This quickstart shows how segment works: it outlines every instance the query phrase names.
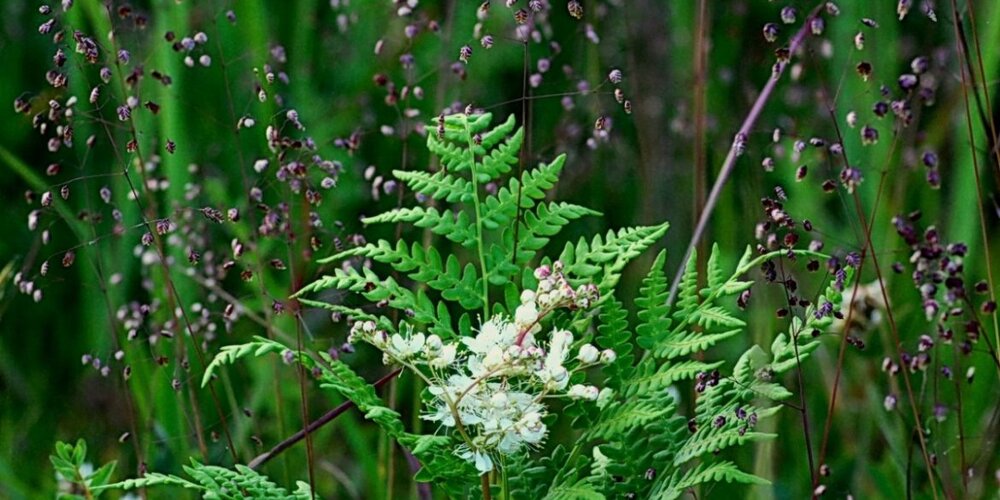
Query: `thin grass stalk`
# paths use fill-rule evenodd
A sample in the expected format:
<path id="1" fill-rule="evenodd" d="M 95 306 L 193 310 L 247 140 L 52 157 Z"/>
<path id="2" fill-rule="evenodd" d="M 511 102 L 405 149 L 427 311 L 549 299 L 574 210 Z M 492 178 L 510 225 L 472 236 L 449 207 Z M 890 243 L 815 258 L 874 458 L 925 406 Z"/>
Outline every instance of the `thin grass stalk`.
<path id="1" fill-rule="evenodd" d="M 155 216 L 156 210 L 155 200 L 149 191 L 144 189 L 147 205 L 143 206 L 141 199 L 130 174 L 127 162 L 121 157 L 116 146 L 115 153 L 123 164 L 123 174 L 136 204 L 143 216 L 143 221 L 154 240 L 153 245 L 162 268 L 172 312 L 178 311 L 186 331 L 190 336 L 201 367 L 207 366 L 204 352 L 196 337 L 186 310 L 179 296 L 168 266 L 162 240 L 150 221 L 151 217 L 147 215 L 147 210 Z M 210 393 L 224 432 L 234 462 L 240 461 L 230 433 L 226 417 L 213 384 L 209 384 Z M 146 185 L 145 172 L 145 165 L 134 116 L 129 116 L 127 123 L 130 136 L 136 145 L 135 154 L 140 167 L 138 170 L 144 186 Z M 122 95 L 127 95 L 127 90 L 120 61 L 115 57 L 114 63 L 117 80 Z M 108 4 L 104 9 L 109 25 L 113 25 L 114 14 Z M 111 39 L 112 47 L 111 55 L 118 54 L 117 39 L 114 35 Z M 182 335 L 179 340 L 183 345 L 189 335 Z M 206 461 L 210 457 L 205 456 Z"/>
<path id="2" fill-rule="evenodd" d="M 986 73 L 975 14 L 975 7 L 974 0 L 968 0 L 968 9 L 979 74 L 982 81 L 981 85 L 985 101 L 986 114 L 993 144 L 992 151 L 995 161 L 994 165 L 996 172 L 997 182 L 1000 182 L 1000 136 L 997 132 L 990 95 L 990 84 L 986 79 Z M 996 291 L 992 268 L 992 255 L 985 229 L 982 194 L 978 172 L 978 167 L 976 167 L 977 196 L 979 197 L 981 229 L 984 233 L 983 245 L 984 249 L 990 300 L 996 302 Z M 994 345 L 1000 347 L 1000 321 L 996 313 L 991 314 L 994 332 Z M 964 38 L 964 32 L 956 21 L 956 29 L 957 35 Z M 969 73 L 975 86 L 976 76 L 970 67 Z M 953 12 L 958 12 L 954 0 L 952 4 Z M 970 61 L 969 55 L 965 53 L 965 61 Z M 962 53 L 966 52 L 966 45 L 962 45 Z M 1000 377 L 1000 369 L 998 369 L 998 377 Z M 965 96 L 966 102 L 969 97 Z"/>
<path id="3" fill-rule="evenodd" d="M 934 469 L 928 452 L 922 425 L 922 421 L 913 392 L 908 370 L 904 369 L 901 371 L 913 416 L 914 424 L 920 443 L 923 456 L 928 472 L 928 476 L 934 498 L 938 499 L 938 493 L 934 478 Z M 889 304 L 888 295 L 884 279 L 872 241 L 871 232 L 873 226 L 865 215 L 858 192 L 854 191 L 852 195 L 855 211 L 858 219 L 862 224 L 862 229 L 865 235 L 864 243 L 869 252 L 879 285 L 882 300 L 885 304 Z M 896 357 L 901 366 L 905 366 L 901 358 L 901 342 L 893 312 L 891 307 L 886 307 L 886 314 L 896 351 Z M 843 136 L 836 118 L 836 114 L 824 89 L 822 93 L 832 123 L 839 141 L 843 145 Z M 845 164 L 850 165 L 846 149 L 843 154 Z"/>
<path id="4" fill-rule="evenodd" d="M 734 143 L 723 162 L 719 175 L 714 184 L 705 204 L 704 209 L 699 218 L 690 241 L 672 282 L 668 299 L 668 304 L 673 304 L 684 270 L 685 264 L 701 240 L 707 228 L 708 222 L 721 195 L 722 190 L 729 178 L 743 147 Z M 783 64 L 775 70 L 761 91 L 743 122 L 736 135 L 736 142 L 745 141 L 774 90 L 788 64 Z M 821 3 L 812 9 L 799 30 L 792 38 L 789 45 L 789 53 L 794 54 L 803 43 L 809 30 L 811 20 L 818 16 L 825 4 Z"/>

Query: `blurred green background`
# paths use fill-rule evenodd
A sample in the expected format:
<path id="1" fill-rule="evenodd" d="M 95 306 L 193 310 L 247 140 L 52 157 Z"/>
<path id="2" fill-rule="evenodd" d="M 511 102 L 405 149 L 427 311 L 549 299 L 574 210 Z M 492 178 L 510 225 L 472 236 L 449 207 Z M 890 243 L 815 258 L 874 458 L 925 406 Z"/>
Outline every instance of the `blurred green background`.
<path id="1" fill-rule="evenodd" d="M 779 22 L 781 7 L 795 5 L 801 21 L 816 2 L 618 0 L 585 2 L 585 19 L 577 21 L 555 0 L 540 42 L 524 45 L 514 39 L 511 11 L 496 1 L 483 29 L 497 38 L 489 51 L 473 36 L 479 3 L 454 0 L 424 1 L 407 20 L 386 0 L 197 1 L 134 1 L 130 17 L 118 16 L 122 4 L 80 0 L 60 19 L 49 35 L 38 34 L 45 17 L 34 2 L 10 0 L 0 3 L 0 100 L 7 107 L 0 125 L 0 187 L 6 215 L 0 223 L 0 498 L 50 496 L 57 484 L 47 458 L 56 440 L 88 439 L 95 462 L 118 459 L 122 471 L 134 474 L 141 454 L 152 471 L 177 471 L 188 455 L 229 464 L 215 400 L 197 386 L 201 367 L 190 341 L 149 340 L 172 328 L 174 301 L 162 268 L 141 263 L 141 213 L 121 172 L 134 157 L 123 148 L 133 132 L 114 116 L 124 89 L 113 80 L 94 107 L 86 99 L 99 76 L 73 53 L 72 30 L 89 34 L 104 48 L 127 47 L 132 56 L 121 77 L 141 66 L 145 74 L 134 93 L 161 106 L 156 115 L 141 106 L 133 111 L 139 150 L 156 167 L 145 175 L 170 182 L 142 196 L 149 214 L 170 219 L 222 263 L 233 239 L 251 240 L 247 185 L 261 187 L 270 206 L 290 200 L 292 219 L 302 221 L 306 210 L 269 171 L 256 175 L 253 161 L 269 156 L 263 130 L 294 107 L 321 156 L 344 165 L 336 187 L 322 193 L 319 257 L 362 230 L 358 216 L 397 204 L 395 191 L 373 199 L 368 169 L 387 178 L 394 168 L 424 168 L 430 161 L 419 134 L 402 135 L 455 101 L 530 120 L 529 162 L 546 161 L 564 151 L 570 158 L 556 197 L 598 209 L 605 216 L 575 222 L 559 242 L 617 227 L 669 220 L 668 270 L 676 270 L 708 191 L 746 113 L 771 73 L 775 49 L 800 27 Z M 1000 2 L 957 2 L 967 30 L 973 12 L 993 109 L 974 110 L 975 149 L 969 144 L 952 8 L 937 1 L 936 21 L 917 7 L 899 22 L 895 2 L 842 1 L 821 35 L 811 36 L 764 109 L 713 216 L 706 240 L 718 242 L 732 263 L 754 239 L 761 199 L 782 186 L 790 214 L 811 220 L 829 252 L 861 251 L 859 216 L 847 193 L 825 194 L 819 185 L 840 169 L 814 147 L 794 158 L 793 140 L 838 140 L 826 103 L 831 101 L 849 159 L 865 173 L 859 197 L 889 286 L 903 344 L 911 350 L 920 334 L 932 331 L 909 279 L 887 269 L 910 255 L 890 224 L 893 216 L 918 210 L 951 241 L 963 241 L 972 249 L 965 265 L 970 282 L 984 278 L 987 258 L 1000 268 L 996 162 L 982 117 L 996 114 L 1000 56 Z M 894 353 L 885 324 L 866 332 L 867 349 L 847 352 L 828 453 L 830 495 L 902 499 L 913 460 L 909 413 L 882 409 L 890 384 L 879 369 L 883 358 Z M 179 304 L 217 328 L 207 351 L 269 332 L 294 342 L 297 322 L 288 314 L 274 316 L 274 304 L 322 271 L 307 258 L 307 240 L 259 240 L 252 284 L 233 276 L 214 284 L 188 277 L 186 243 L 167 245 Z M 276 359 L 236 364 L 218 384 L 218 405 L 232 432 L 241 461 L 247 461 L 301 427 L 300 390 L 296 372 Z M 413 494 L 406 464 L 357 413 L 348 413 L 315 435 L 318 492 L 335 497 L 375 498 Z M 738 452 L 739 463 L 774 482 L 766 488 L 702 491 L 707 499 L 728 494 L 801 499 L 811 489 L 799 413 L 787 410 L 774 425 L 780 439 Z M 968 456 L 978 457 L 974 493 L 985 497 L 997 491 L 996 369 L 987 355 L 969 357 L 981 374 L 964 391 Z M 917 55 L 929 57 L 935 94 L 932 106 L 915 105 L 913 123 L 905 129 L 871 114 L 882 85 L 898 96 L 897 78 Z M 804 369 L 814 441 L 825 421 L 839 344 L 833 336 Z M 51 155 L 32 122 L 32 114 L 75 94 L 74 147 Z M 782 292 L 763 287 L 749 312 L 752 338 L 729 343 L 711 356 L 734 357 L 752 342 L 768 342 L 784 325 L 774 314 Z M 942 480 L 960 492 L 953 419 L 934 428 Z M 326 350 L 344 342 L 344 327 L 315 312 L 306 312 L 307 347 Z M 305 479 L 305 448 L 300 444 L 263 469 L 280 482 Z M 54 89 L 46 83 L 57 29 L 66 29 L 68 89 Z M 209 40 L 193 53 L 211 56 L 211 65 L 189 67 L 165 38 L 170 31 L 179 39 L 203 31 Z M 373 78 L 380 73 L 397 85 L 421 86 L 424 94 L 390 106 Z M 157 303 L 133 342 L 118 312 L 132 303 Z M 42 192 L 65 185 L 73 194 L 44 212 L 35 232 L 26 223 Z M 246 225 L 208 226 L 197 209 L 241 207 Z M 879 130 L 881 140 L 868 148 L 845 122 L 849 110 Z M 925 150 L 939 155 L 942 189 L 931 189 L 919 161 Z M 972 155 L 978 154 L 986 228 L 993 254 L 984 253 Z M 313 386 L 307 393 L 313 419 L 341 401 Z M 522 109 L 525 74 L 536 73 L 539 59 L 550 59 L 551 67 Z M 371 353 L 359 351 L 351 362 L 371 381 L 385 372 Z M 631 267 L 618 296 L 628 305 L 650 256 Z M 631 114 L 615 101 L 607 73 L 620 67 Z M 402 408 L 413 403 L 405 379 L 383 393 Z M 612 123 L 608 140 L 589 148 L 595 121 L 604 115 Z M 464 80 L 451 71 L 461 45 L 474 48 Z M 45 295 L 37 304 L 14 283 L 18 272 Z M 927 376 L 919 401 L 929 416 L 937 379 Z M 760 31 L 768 22 L 780 23 L 779 45 L 766 43 Z M 231 301 L 254 313 L 229 323 L 223 309 Z M 289 83 L 266 84 L 265 64 L 287 75 Z M 19 97 L 31 102 L 35 112 L 17 115 L 9 104 Z M 92 355 L 111 367 L 107 377 L 80 359 Z M 860 79 L 854 67 L 863 60 L 874 66 L 872 79 Z M 367 240 L 393 236 L 390 229 L 365 229 Z M 352 152 L 336 144 L 354 134 L 361 141 Z M 255 116 L 256 127 L 236 131 L 241 116 Z M 399 57 L 412 53 L 414 69 L 401 68 Z M 66 250 L 76 252 L 73 266 L 61 266 Z M 777 160 L 773 173 L 760 166 L 769 155 Z M 799 165 L 810 167 L 805 181 L 795 181 Z M 154 70 L 171 77 L 169 87 L 153 77 Z M 862 51 L 854 46 L 859 30 L 867 38 Z M 112 190 L 110 205 L 100 198 L 104 185 Z M 123 223 L 117 229 L 111 207 L 120 209 Z M 784 131 L 781 143 L 771 143 L 776 126 Z M 257 98 L 260 84 L 270 93 L 266 103 Z M 126 364 L 133 370 L 126 384 L 120 375 Z M 418 26 L 417 37 L 406 36 L 407 24 Z M 45 174 L 52 162 L 61 166 L 58 175 Z M 419 117 L 405 118 L 406 107 L 420 110 Z M 875 279 L 869 266 L 861 283 Z M 280 257 L 288 270 L 269 264 Z"/>

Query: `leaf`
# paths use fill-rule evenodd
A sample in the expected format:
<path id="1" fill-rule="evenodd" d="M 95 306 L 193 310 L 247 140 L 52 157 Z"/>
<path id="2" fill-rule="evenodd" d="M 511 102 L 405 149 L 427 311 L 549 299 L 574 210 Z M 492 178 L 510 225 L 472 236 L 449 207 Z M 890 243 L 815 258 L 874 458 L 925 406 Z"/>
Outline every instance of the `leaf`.
<path id="1" fill-rule="evenodd" d="M 643 363 L 639 371 L 626 388 L 624 395 L 627 397 L 635 395 L 647 394 L 665 390 L 676 381 L 694 378 L 699 372 L 709 372 L 721 366 L 724 362 L 706 362 L 694 360 L 686 360 L 676 363 L 665 363 L 654 369 L 652 363 Z"/>
<path id="2" fill-rule="evenodd" d="M 567 244 L 559 258 L 565 265 L 566 273 L 576 278 L 576 282 L 582 282 L 586 280 L 593 280 L 603 296 L 609 294 L 617 283 L 626 264 L 650 247 L 666 233 L 669 225 L 665 223 L 654 226 L 642 226 L 622 229 L 617 232 L 610 231 L 604 236 L 598 235 L 590 242 L 581 239 L 576 245 Z"/>
<path id="3" fill-rule="evenodd" d="M 697 268 L 697 251 L 693 249 L 689 258 L 685 265 L 685 269 L 683 273 L 677 289 L 678 291 L 673 314 L 673 318 L 678 321 L 691 315 L 700 302 L 697 284 L 698 279 Z"/>
<path id="4" fill-rule="evenodd" d="M 727 461 L 708 464 L 701 464 L 686 472 L 681 478 L 669 478 L 673 481 L 658 482 L 655 488 L 653 496 L 660 499 L 673 499 L 681 497 L 685 491 L 700 484 L 726 482 L 730 483 L 759 484 L 771 484 L 767 481 L 751 474 L 740 471 L 734 463 Z"/>
<path id="5" fill-rule="evenodd" d="M 585 432 L 581 440 L 600 439 L 608 439 L 624 433 L 630 429 L 641 427 L 664 416 L 667 410 L 653 400 L 638 399 L 613 407 L 605 408 L 601 413 L 601 419 Z"/>
<path id="6" fill-rule="evenodd" d="M 86 478 L 90 487 L 94 487 L 106 484 L 110 479 L 116 467 L 116 461 L 111 461 L 98 468 L 91 475 Z"/>
<path id="7" fill-rule="evenodd" d="M 205 387 L 210 382 L 215 371 L 224 365 L 235 363 L 239 359 L 251 355 L 259 357 L 272 352 L 282 352 L 289 349 L 282 344 L 272 340 L 261 337 L 255 337 L 255 341 L 242 344 L 223 346 L 206 368 L 203 374 L 200 386 Z"/>
<path id="8" fill-rule="evenodd" d="M 389 223 L 399 223 L 404 222 L 413 224 L 417 227 L 430 229 L 434 233 L 442 236 L 465 247 L 474 247 L 476 243 L 475 222 L 464 212 L 453 212 L 449 210 L 438 210 L 433 207 L 414 207 L 394 209 L 379 215 L 362 219 L 364 224 Z"/>
<path id="9" fill-rule="evenodd" d="M 639 308 L 638 317 L 640 322 L 636 328 L 639 345 L 648 350 L 667 337 L 671 323 L 667 301 L 668 295 L 668 281 L 664 268 L 666 256 L 665 251 L 661 251 L 657 256 L 642 284 L 639 295 L 636 299 L 636 304 Z"/>
<path id="10" fill-rule="evenodd" d="M 747 324 L 742 320 L 733 316 L 723 308 L 716 306 L 700 307 L 693 311 L 689 317 L 689 320 L 701 326 L 708 328 L 719 326 L 730 328 L 739 328 L 743 327 Z"/>
<path id="11" fill-rule="evenodd" d="M 451 175 L 446 171 L 440 171 L 432 173 L 420 171 L 412 171 L 394 170 L 393 175 L 407 185 L 412 191 L 423 194 L 435 200 L 444 200 L 450 203 L 459 202 L 471 202 L 473 198 L 473 192 L 469 181 L 463 178 Z"/>
<path id="12" fill-rule="evenodd" d="M 743 330 L 740 329 L 734 329 L 717 333 L 707 334 L 691 331 L 684 332 L 678 335 L 671 337 L 657 345 L 652 352 L 656 357 L 671 359 L 680 356 L 684 356 L 696 352 L 701 352 L 721 341 L 738 334 Z"/>

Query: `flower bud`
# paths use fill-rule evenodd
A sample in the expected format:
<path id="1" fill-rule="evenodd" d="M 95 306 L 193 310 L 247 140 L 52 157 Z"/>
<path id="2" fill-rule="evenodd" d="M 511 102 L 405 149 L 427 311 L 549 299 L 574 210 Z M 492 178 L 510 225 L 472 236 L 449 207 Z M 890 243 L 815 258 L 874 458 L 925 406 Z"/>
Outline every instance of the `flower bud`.
<path id="1" fill-rule="evenodd" d="M 598 360 L 599 355 L 600 357 L 600 352 L 593 345 L 588 343 L 581 346 L 578 353 L 577 358 L 581 363 L 586 364 L 591 364 Z"/>
<path id="2" fill-rule="evenodd" d="M 615 351 L 611 349 L 604 349 L 600 354 L 600 362 L 604 364 L 610 364 L 616 361 L 617 355 Z"/>

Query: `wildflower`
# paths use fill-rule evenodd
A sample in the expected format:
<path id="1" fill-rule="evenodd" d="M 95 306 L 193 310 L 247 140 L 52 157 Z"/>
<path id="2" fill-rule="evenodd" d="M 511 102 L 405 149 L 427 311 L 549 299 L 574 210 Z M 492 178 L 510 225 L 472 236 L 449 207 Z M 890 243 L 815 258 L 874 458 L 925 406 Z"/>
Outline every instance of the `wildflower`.
<path id="1" fill-rule="evenodd" d="M 766 23 L 763 28 L 763 36 L 767 42 L 771 43 L 776 42 L 779 31 L 779 26 L 775 23 Z"/>
<path id="2" fill-rule="evenodd" d="M 599 396 L 599 392 L 597 388 L 593 386 L 588 386 L 577 384 L 571 387 L 567 393 L 568 396 L 573 399 L 581 399 L 591 401 L 596 401 Z"/>
<path id="3" fill-rule="evenodd" d="M 903 20 L 908 13 L 912 5 L 912 0 L 899 0 L 897 4 L 897 12 L 899 20 Z"/>
<path id="4" fill-rule="evenodd" d="M 856 66 L 857 73 L 861 76 L 864 81 L 868 81 L 872 73 L 872 66 L 869 62 L 863 61 Z"/>
<path id="5" fill-rule="evenodd" d="M 795 8 L 791 6 L 787 6 L 781 9 L 780 15 L 781 21 L 786 24 L 791 24 L 795 23 L 796 19 L 797 12 Z"/>
<path id="6" fill-rule="evenodd" d="M 567 9 L 570 15 L 576 19 L 583 19 L 583 6 L 579 1 L 575 0 L 570 0 L 567 5 Z"/>
<path id="7" fill-rule="evenodd" d="M 813 17 L 810 22 L 810 29 L 813 35 L 817 36 L 822 35 L 825 26 L 823 18 L 819 17 Z"/>
<path id="8" fill-rule="evenodd" d="M 863 145 L 872 145 L 877 143 L 879 138 L 878 130 L 866 124 L 861 131 L 861 137 Z"/>
<path id="9" fill-rule="evenodd" d="M 611 83 L 616 84 L 620 84 L 623 78 L 623 72 L 619 69 L 614 69 L 609 72 L 608 78 Z"/>
<path id="10" fill-rule="evenodd" d="M 600 353 L 593 345 L 588 343 L 580 347 L 577 356 L 577 360 L 584 364 L 591 364 L 597 361 L 600 355 Z"/>
<path id="11" fill-rule="evenodd" d="M 468 65 L 468 61 L 472 54 L 472 48 L 468 45 L 464 45 L 459 52 L 459 60 L 464 63 Z"/>

